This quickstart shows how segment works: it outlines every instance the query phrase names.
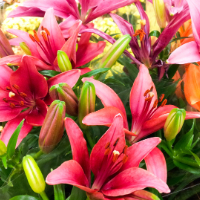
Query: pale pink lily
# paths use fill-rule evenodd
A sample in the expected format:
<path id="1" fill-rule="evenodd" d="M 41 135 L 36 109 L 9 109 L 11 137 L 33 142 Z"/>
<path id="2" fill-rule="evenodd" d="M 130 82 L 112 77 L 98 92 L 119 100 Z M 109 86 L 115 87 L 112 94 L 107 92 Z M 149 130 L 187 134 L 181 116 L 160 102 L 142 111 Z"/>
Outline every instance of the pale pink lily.
<path id="1" fill-rule="evenodd" d="M 148 70 L 146 66 L 142 65 L 139 68 L 139 73 L 133 84 L 130 95 L 130 107 L 132 115 L 132 124 L 130 132 L 129 130 L 128 123 L 124 106 L 122 102 L 116 93 L 109 87 L 105 84 L 91 78 L 82 78 L 83 82 L 87 81 L 91 82 L 95 85 L 96 93 L 102 102 L 104 108 L 95 112 L 89 114 L 83 119 L 83 123 L 87 125 L 101 125 L 110 126 L 112 122 L 115 115 L 119 112 L 123 117 L 124 121 L 124 125 L 125 131 L 127 135 L 127 139 L 132 143 L 137 141 L 147 136 L 152 133 L 156 132 L 164 126 L 166 119 L 169 113 L 176 106 L 170 105 L 165 105 L 167 100 L 163 100 L 164 96 L 162 95 L 158 98 L 155 86 L 152 80 Z M 200 112 L 186 112 L 186 119 L 196 118 L 200 118 Z"/>
<path id="2" fill-rule="evenodd" d="M 123 121 L 122 117 L 119 113 L 114 119 L 112 124 L 105 134 L 104 134 L 93 148 L 90 157 L 89 155 L 86 143 L 82 132 L 77 125 L 72 119 L 68 118 L 65 119 L 65 125 L 72 149 L 73 160 L 67 161 L 49 174 L 46 179 L 47 184 L 53 185 L 60 184 L 71 184 L 87 192 L 89 199 L 94 200 L 128 199 L 129 196 L 138 197 L 147 194 L 143 189 L 147 187 L 151 187 L 155 188 L 161 192 L 169 193 L 170 190 L 166 183 L 166 174 L 167 176 L 166 163 L 164 157 L 160 150 L 155 147 L 161 142 L 160 138 L 152 138 L 136 143 L 130 147 L 126 146 L 125 137 L 123 130 Z M 147 170 L 139 168 L 139 164 L 144 158 L 147 166 Z M 94 175 L 94 181 L 92 184 L 90 176 L 91 170 Z M 148 194 L 149 200 L 152 194 Z"/>
<path id="3" fill-rule="evenodd" d="M 11 39 L 10 42 L 11 45 L 18 45 L 22 42 L 25 42 L 31 52 L 31 55 L 39 59 L 44 65 L 39 68 L 45 70 L 53 70 L 60 71 L 58 67 L 57 60 L 57 51 L 60 50 L 65 51 L 71 61 L 74 68 L 80 67 L 89 62 L 101 53 L 102 53 L 105 47 L 105 42 L 91 43 L 89 41 L 91 35 L 90 33 L 86 33 L 82 35 L 80 40 L 78 43 L 78 50 L 76 53 L 76 46 L 78 34 L 80 28 L 81 22 L 80 20 L 73 24 L 70 30 L 70 36 L 66 42 L 65 39 L 55 18 L 53 9 L 49 8 L 46 13 L 37 33 L 35 31 L 33 36 L 26 32 L 18 30 L 12 29 L 6 30 L 9 32 L 19 37 L 17 38 Z M 10 58 L 15 59 L 15 64 L 17 60 L 20 63 L 21 56 L 13 56 Z M 0 65 L 6 62 L 9 58 L 0 61 Z M 80 69 L 84 71 L 86 69 Z M 89 25 L 90 27 L 93 25 Z"/>
<path id="4" fill-rule="evenodd" d="M 29 56 L 23 56 L 20 66 L 16 71 L 10 70 L 12 69 L 4 65 L 0 67 L 0 121 L 3 122 L 8 121 L 3 130 L 1 136 L 1 140 L 7 145 L 10 138 L 22 119 L 25 119 L 25 121 L 18 138 L 17 145 L 18 146 L 22 140 L 31 130 L 33 126 L 40 126 L 42 125 L 48 109 L 47 105 L 44 99 L 48 92 L 49 87 L 58 83 L 62 82 L 67 83 L 71 88 L 75 85 L 80 76 L 80 70 L 72 70 L 60 74 L 51 78 L 47 82 L 45 79 L 37 70 L 36 67 Z"/>

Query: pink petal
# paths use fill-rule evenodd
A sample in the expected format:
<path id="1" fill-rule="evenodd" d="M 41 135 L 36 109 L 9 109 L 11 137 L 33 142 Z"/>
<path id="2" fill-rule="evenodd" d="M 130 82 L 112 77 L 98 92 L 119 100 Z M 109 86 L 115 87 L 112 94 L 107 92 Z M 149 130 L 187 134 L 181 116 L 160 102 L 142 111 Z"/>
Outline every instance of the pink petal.
<path id="1" fill-rule="evenodd" d="M 94 84 L 96 92 L 96 94 L 100 99 L 101 100 L 104 107 L 111 106 L 115 107 L 122 111 L 123 115 L 126 116 L 126 112 L 123 104 L 121 100 L 115 92 L 109 87 L 105 84 L 100 82 L 100 81 L 95 80 L 92 78 L 83 78 L 82 80 L 83 82 L 88 81 Z"/>
<path id="2" fill-rule="evenodd" d="M 106 45 L 106 43 L 104 42 L 99 42 L 97 43 L 91 43 L 80 45 L 78 47 L 76 63 L 76 67 L 82 66 L 89 62 L 97 56 L 102 53 L 103 53 L 104 49 Z"/>
<path id="3" fill-rule="evenodd" d="M 153 137 L 155 138 L 151 138 L 143 140 L 139 142 L 133 144 L 132 146 L 128 147 L 127 151 L 128 159 L 126 163 L 124 164 L 120 170 L 121 171 L 122 171 L 129 168 L 134 167 L 139 167 L 140 162 L 158 145 L 161 141 L 161 139 L 157 137 Z"/>
<path id="4" fill-rule="evenodd" d="M 28 124 L 30 124 L 34 126 L 42 126 L 44 120 L 47 112 L 48 107 L 47 106 L 44 102 L 45 101 L 43 101 L 39 99 L 38 98 L 35 102 L 35 105 L 33 109 L 32 108 L 26 118 Z"/>
<path id="5" fill-rule="evenodd" d="M 188 6 L 189 4 L 190 13 L 192 24 L 192 28 L 193 34 L 195 39 L 198 44 L 199 48 L 200 46 L 200 26 L 199 22 L 200 14 L 200 1 L 198 0 L 187 0 Z"/>
<path id="6" fill-rule="evenodd" d="M 91 71 L 93 71 L 89 68 L 87 67 L 85 68 L 79 68 L 80 72 L 81 70 L 81 75 L 82 75 Z"/>
<path id="7" fill-rule="evenodd" d="M 4 128 L 1 135 L 1 140 L 7 145 L 9 141 L 9 140 L 17 127 L 24 118 L 26 117 L 27 113 L 26 111 L 22 113 L 15 118 L 9 121 Z M 26 136 L 32 129 L 32 127 L 33 126 L 29 125 L 25 120 L 19 135 L 18 138 L 16 146 L 17 149 L 17 147 Z"/>
<path id="8" fill-rule="evenodd" d="M 42 30 L 41 26 L 42 27 L 46 28 L 49 32 L 50 33 L 49 40 L 51 45 L 52 46 L 47 48 L 51 48 L 53 55 L 53 61 L 57 56 L 57 51 L 61 49 L 65 42 L 65 40 L 63 36 L 60 28 L 58 24 L 54 15 L 54 11 L 53 8 L 48 8 L 46 12 L 43 20 L 38 30 L 38 36 L 43 42 L 43 38 L 40 32 Z M 59 4 L 58 1 L 57 4 Z M 44 43 L 45 45 L 45 42 Z M 50 49 L 49 50 L 50 52 Z"/>
<path id="9" fill-rule="evenodd" d="M 71 146 L 72 153 L 73 157 L 73 160 L 77 161 L 79 163 L 83 170 L 89 181 L 90 179 L 90 168 L 89 159 L 89 155 L 87 147 L 87 144 L 85 140 L 82 132 L 78 126 L 73 120 L 69 118 L 65 118 L 65 126 L 66 130 Z"/>
<path id="10" fill-rule="evenodd" d="M 11 81 L 11 86 L 15 84 L 19 86 L 19 90 L 20 92 L 24 92 L 29 98 L 33 99 L 42 98 L 46 96 L 48 90 L 48 86 L 46 81 L 44 77 L 40 74 L 38 72 L 35 66 L 31 61 L 33 61 L 29 58 L 31 57 L 25 56 L 22 58 L 22 62 L 20 66 L 16 71 L 12 73 L 10 83 Z"/>
<path id="11" fill-rule="evenodd" d="M 77 69 L 73 69 L 75 70 L 72 70 L 61 73 L 60 74 L 53 77 L 48 80 L 48 84 L 49 88 L 54 85 L 58 84 L 59 83 L 66 83 L 71 87 L 73 87 L 75 85 L 79 78 L 81 73 L 81 71 Z"/>
<path id="12" fill-rule="evenodd" d="M 96 180 L 102 176 L 103 176 L 103 174 L 107 173 L 107 177 L 113 174 L 115 172 L 110 170 L 112 169 L 105 169 L 103 168 L 108 165 L 107 164 L 102 162 L 107 162 L 104 154 L 106 149 L 105 148 L 108 143 L 109 143 L 111 148 L 113 148 L 113 146 L 118 139 L 118 142 L 114 149 L 120 152 L 120 154 L 123 150 L 126 144 L 125 143 L 125 136 L 123 130 L 123 124 L 122 117 L 119 113 L 114 119 L 112 124 L 110 128 L 107 131 L 99 140 L 95 146 L 93 147 L 90 158 L 90 164 L 92 172 L 94 173 L 95 179 Z"/>
<path id="13" fill-rule="evenodd" d="M 167 170 L 166 161 L 164 156 L 162 152 L 156 147 L 145 157 L 146 167 L 147 165 L 147 170 L 153 174 L 158 178 L 159 178 L 165 182 L 167 182 Z"/>
<path id="14" fill-rule="evenodd" d="M 79 163 L 73 160 L 69 160 L 71 161 L 67 161 L 62 164 L 57 168 L 48 174 L 46 178 L 46 183 L 50 185 L 63 184 L 68 184 L 73 185 L 89 193 L 95 192 L 95 191 L 89 188 L 89 183 L 85 174 Z"/>
<path id="15" fill-rule="evenodd" d="M 156 178 L 153 174 L 143 169 L 134 167 L 126 170 L 122 172 L 109 181 L 102 189 L 102 193 L 105 195 L 110 196 L 116 196 L 120 195 L 120 196 L 129 194 L 135 191 L 143 189 L 147 187 L 150 187 L 155 188 L 161 192 L 169 193 L 171 191 L 170 190 L 166 183 L 160 179 Z"/>
<path id="16" fill-rule="evenodd" d="M 131 131 L 137 134 L 140 132 L 143 122 L 144 124 L 145 117 L 143 116 L 143 112 L 145 101 L 144 93 L 152 87 L 154 87 L 153 88 L 152 92 L 154 93 L 154 97 L 153 97 L 150 105 L 148 109 L 148 111 L 151 109 L 154 103 L 154 102 L 157 98 L 157 94 L 154 83 L 153 82 L 149 73 L 149 72 L 148 68 L 144 65 L 140 65 L 139 70 L 139 72 L 136 79 L 135 80 L 131 90 L 130 97 L 130 107 L 132 115 L 132 126 Z"/>
<path id="17" fill-rule="evenodd" d="M 6 90 L 7 85 L 8 86 L 10 87 L 10 77 L 13 72 L 13 70 L 5 65 L 1 66 L 0 67 L 0 84 L 1 82 L 0 87 L 0 89 L 5 90 Z"/>
<path id="18" fill-rule="evenodd" d="M 15 65 L 19 65 L 21 62 L 22 56 L 20 55 L 10 55 L 12 56 L 7 56 L 0 59 L 0 65 L 6 65 L 11 63 L 11 64 Z"/>
<path id="19" fill-rule="evenodd" d="M 123 119 L 123 123 L 125 128 L 128 129 L 128 126 L 126 118 L 122 112 L 122 111 L 115 107 L 108 106 L 95 112 L 89 114 L 85 117 L 84 118 L 82 122 L 87 125 L 99 125 L 110 126 L 112 123 L 115 116 L 120 113 L 122 115 Z"/>
<path id="20" fill-rule="evenodd" d="M 172 52 L 167 61 L 168 64 L 182 64 L 195 62 L 199 62 L 200 60 L 200 55 L 198 46 L 196 42 L 194 41 L 187 43 L 182 45 L 176 49 L 176 50 Z"/>

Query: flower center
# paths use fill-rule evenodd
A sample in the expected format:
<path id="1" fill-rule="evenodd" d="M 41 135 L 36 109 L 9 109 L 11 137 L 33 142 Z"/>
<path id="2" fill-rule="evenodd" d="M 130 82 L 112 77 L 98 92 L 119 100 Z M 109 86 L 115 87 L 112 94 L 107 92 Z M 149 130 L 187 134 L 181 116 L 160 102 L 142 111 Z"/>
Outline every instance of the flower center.
<path id="1" fill-rule="evenodd" d="M 22 107 L 29 107 L 33 105 L 33 101 L 26 96 L 28 95 L 23 92 L 20 92 L 20 87 L 18 85 L 14 84 L 12 87 L 16 90 L 15 91 L 8 86 L 7 85 L 6 89 L 8 92 L 8 97 L 4 98 L 3 99 L 4 102 L 8 103 L 11 108 Z"/>
<path id="2" fill-rule="evenodd" d="M 42 30 L 40 31 L 40 35 L 42 35 L 43 40 L 42 42 L 38 36 L 37 32 L 34 29 L 34 35 L 33 37 L 30 33 L 29 36 L 30 37 L 32 41 L 36 43 L 40 49 L 52 64 L 55 58 L 55 56 L 52 50 L 51 46 L 50 39 L 49 40 L 50 33 L 47 28 L 46 28 L 42 26 Z"/>
<path id="3" fill-rule="evenodd" d="M 126 145 L 121 152 L 116 148 L 120 138 L 117 138 L 117 139 L 112 145 L 109 141 L 105 146 L 104 157 L 99 171 L 92 186 L 92 189 L 95 189 L 100 190 L 101 188 L 106 182 L 109 178 L 111 176 L 121 169 L 120 168 L 124 165 L 123 164 L 128 160 L 127 151 L 128 146 Z"/>
<path id="4" fill-rule="evenodd" d="M 135 37 L 139 36 L 141 42 L 142 42 L 144 37 L 146 34 L 143 29 L 138 29 L 140 30 L 136 30 L 135 32 L 136 33 L 132 35 Z"/>

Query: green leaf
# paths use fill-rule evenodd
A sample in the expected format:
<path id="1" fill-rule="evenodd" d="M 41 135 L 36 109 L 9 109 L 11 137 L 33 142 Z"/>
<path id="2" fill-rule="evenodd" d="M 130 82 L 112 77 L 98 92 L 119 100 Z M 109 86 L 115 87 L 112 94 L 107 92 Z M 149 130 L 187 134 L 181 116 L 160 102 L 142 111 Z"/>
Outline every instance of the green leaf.
<path id="1" fill-rule="evenodd" d="M 24 119 L 23 119 L 18 126 L 12 135 L 8 143 L 7 148 L 7 157 L 8 159 L 12 157 L 14 155 L 15 149 L 17 142 L 17 141 L 19 134 L 24 122 Z"/>
<path id="2" fill-rule="evenodd" d="M 154 36 L 158 38 L 160 36 L 160 32 L 157 30 L 152 31 L 149 35 L 150 36 Z"/>
<path id="3" fill-rule="evenodd" d="M 171 64 L 167 72 L 169 79 L 172 79 L 179 67 L 179 65 L 175 64 L 172 65 Z"/>
<path id="4" fill-rule="evenodd" d="M 108 72 L 106 71 L 110 70 L 110 68 L 103 68 L 99 69 L 93 70 L 80 76 L 80 77 L 75 86 L 75 88 L 78 86 L 82 83 L 81 79 L 85 77 L 90 77 L 98 74 Z"/>
<path id="5" fill-rule="evenodd" d="M 54 185 L 54 200 L 65 200 L 65 194 L 64 185 L 58 184 L 60 185 Z"/>
<path id="6" fill-rule="evenodd" d="M 7 148 L 5 144 L 1 139 L 0 141 L 0 158 L 5 156 L 6 152 L 7 152 Z"/>
<path id="7" fill-rule="evenodd" d="M 200 167 L 200 159 L 199 158 L 196 154 L 189 150 L 184 150 L 183 153 L 190 155 L 192 155 L 195 159 L 195 160 Z"/>
<path id="8" fill-rule="evenodd" d="M 8 200 L 38 200 L 40 199 L 32 196 L 26 195 L 18 195 L 20 196 L 16 196 Z"/>
<path id="9" fill-rule="evenodd" d="M 71 200 L 86 200 L 86 195 L 85 191 L 82 190 L 74 186 L 73 186 L 70 198 L 68 199 Z"/>
<path id="10" fill-rule="evenodd" d="M 2 162 L 5 169 L 7 169 L 7 156 L 5 156 L 2 158 Z"/>
<path id="11" fill-rule="evenodd" d="M 56 71 L 52 70 L 42 70 L 44 71 L 39 71 L 39 73 L 45 76 L 52 77 L 53 77 L 61 73 L 61 72 Z"/>
<path id="12" fill-rule="evenodd" d="M 179 38 L 175 38 L 170 41 L 170 43 L 183 39 L 190 38 L 192 37 L 177 37 Z"/>

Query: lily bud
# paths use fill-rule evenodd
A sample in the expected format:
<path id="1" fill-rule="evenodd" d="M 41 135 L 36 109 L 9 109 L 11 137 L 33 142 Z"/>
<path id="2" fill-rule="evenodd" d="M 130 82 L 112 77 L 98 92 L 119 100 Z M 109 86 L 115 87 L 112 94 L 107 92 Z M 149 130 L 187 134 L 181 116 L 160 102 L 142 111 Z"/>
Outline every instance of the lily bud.
<path id="1" fill-rule="evenodd" d="M 34 192 L 39 194 L 43 192 L 45 189 L 46 184 L 45 183 L 44 178 L 37 164 L 34 159 L 30 155 L 26 155 L 23 159 L 22 163 L 23 167 L 24 170 L 28 181 L 30 186 Z"/>
<path id="2" fill-rule="evenodd" d="M 183 125 L 186 115 L 186 111 L 183 109 L 176 108 L 172 109 L 168 116 L 164 126 L 164 135 L 167 141 L 170 141 L 176 137 L 176 136 L 180 131 Z"/>
<path id="3" fill-rule="evenodd" d="M 166 13 L 164 0 L 153 0 L 154 11 L 155 11 L 157 22 L 160 28 L 165 28 L 166 26 L 166 20 L 167 22 Z"/>
<path id="4" fill-rule="evenodd" d="M 58 50 L 57 53 L 58 66 L 59 66 L 61 72 L 63 72 L 68 71 L 72 69 L 72 67 L 71 63 L 67 54 L 63 51 Z"/>
<path id="5" fill-rule="evenodd" d="M 54 100 L 58 99 L 65 102 L 66 106 L 66 113 L 73 116 L 77 116 L 78 114 L 78 100 L 75 94 L 72 89 L 68 84 L 64 83 L 60 83 L 55 85 L 50 88 L 49 93 L 52 99 Z"/>
<path id="6" fill-rule="evenodd" d="M 64 122 L 66 106 L 65 107 L 65 102 L 58 100 L 54 100 L 56 101 L 53 101 L 49 108 L 42 126 L 39 137 L 39 146 L 43 153 L 48 153 L 53 150 L 55 146 L 59 143 L 63 135 L 64 129 Z"/>
<path id="7" fill-rule="evenodd" d="M 78 44 L 76 42 L 76 53 L 78 50 Z"/>
<path id="8" fill-rule="evenodd" d="M 21 49 L 27 54 L 25 55 L 31 55 L 31 52 L 28 46 L 27 46 L 25 42 L 21 42 L 20 45 Z"/>
<path id="9" fill-rule="evenodd" d="M 115 42 L 109 50 L 104 56 L 102 59 L 101 64 L 101 68 L 107 68 L 112 67 L 112 66 L 118 59 L 124 51 L 128 45 L 131 39 L 131 36 L 127 34 L 128 35 L 124 35 Z"/>
<path id="10" fill-rule="evenodd" d="M 79 101 L 78 110 L 78 120 L 81 127 L 81 128 L 85 129 L 87 126 L 82 123 L 83 118 L 90 113 L 95 111 L 95 107 L 96 97 L 95 87 L 93 83 L 87 81 L 85 82 L 84 82 L 81 93 Z"/>
<path id="11" fill-rule="evenodd" d="M 0 141 L 0 157 L 2 157 L 6 154 L 7 150 L 7 148 L 5 144 L 1 139 Z"/>

